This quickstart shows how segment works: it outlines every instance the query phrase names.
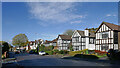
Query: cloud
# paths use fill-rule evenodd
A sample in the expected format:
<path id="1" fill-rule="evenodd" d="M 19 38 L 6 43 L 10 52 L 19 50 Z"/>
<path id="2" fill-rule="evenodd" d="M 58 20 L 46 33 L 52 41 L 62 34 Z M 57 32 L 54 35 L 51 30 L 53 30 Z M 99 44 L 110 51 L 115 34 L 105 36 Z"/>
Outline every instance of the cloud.
<path id="1" fill-rule="evenodd" d="M 72 21 L 71 24 L 80 23 L 83 21 L 79 20 L 77 21 Z"/>
<path id="2" fill-rule="evenodd" d="M 72 21 L 72 20 L 85 18 L 85 15 L 75 14 L 74 12 L 76 11 L 75 6 L 76 5 L 72 2 L 68 2 L 64 3 L 59 2 L 55 3 L 57 2 L 52 2 L 46 3 L 48 2 L 42 3 L 37 3 L 39 2 L 35 3 L 37 2 L 33 3 L 27 3 L 29 7 L 29 12 L 30 12 L 32 16 L 31 17 L 40 21 L 39 23 L 42 25 L 44 25 L 46 23 L 63 23 Z"/>
<path id="3" fill-rule="evenodd" d="M 57 36 L 57 34 L 49 34 L 43 33 L 45 34 L 40 34 L 42 39 L 47 40 L 52 40 L 56 38 Z"/>
<path id="4" fill-rule="evenodd" d="M 116 14 L 107 14 L 106 17 L 117 16 Z"/>
<path id="5" fill-rule="evenodd" d="M 52 40 L 56 38 L 57 36 L 57 34 L 49 33 L 34 33 L 35 36 L 34 39 L 32 38 L 34 40 L 41 39 L 48 40 Z"/>

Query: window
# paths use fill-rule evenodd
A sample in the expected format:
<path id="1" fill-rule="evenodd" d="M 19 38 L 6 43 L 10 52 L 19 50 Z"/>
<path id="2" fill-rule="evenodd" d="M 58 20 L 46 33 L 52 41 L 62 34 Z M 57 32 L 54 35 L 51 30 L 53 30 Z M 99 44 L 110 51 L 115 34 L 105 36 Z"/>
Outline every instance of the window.
<path id="1" fill-rule="evenodd" d="M 89 38 L 89 44 L 94 44 L 94 38 Z"/>
<path id="2" fill-rule="evenodd" d="M 102 39 L 104 39 L 108 38 L 108 32 L 104 32 L 103 34 L 102 32 Z"/>
<path id="3" fill-rule="evenodd" d="M 79 46 L 77 46 L 76 45 L 75 50 L 79 50 Z"/>
<path id="4" fill-rule="evenodd" d="M 101 50 L 108 50 L 108 45 L 102 45 L 101 48 Z"/>
<path id="5" fill-rule="evenodd" d="M 76 42 L 79 42 L 79 37 L 76 37 Z"/>
<path id="6" fill-rule="evenodd" d="M 114 44 L 118 44 L 118 32 L 114 32 Z"/>
<path id="7" fill-rule="evenodd" d="M 108 32 L 103 32 L 99 34 L 100 39 L 106 39 L 110 36 L 108 36 Z"/>

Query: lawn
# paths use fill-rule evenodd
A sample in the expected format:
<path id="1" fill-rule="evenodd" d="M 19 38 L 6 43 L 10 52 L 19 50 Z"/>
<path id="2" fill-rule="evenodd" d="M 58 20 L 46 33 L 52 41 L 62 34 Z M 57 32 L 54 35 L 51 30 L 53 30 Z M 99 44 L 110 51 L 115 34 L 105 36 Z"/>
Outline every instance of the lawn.
<path id="1" fill-rule="evenodd" d="M 79 54 L 79 57 L 81 57 L 81 54 L 83 59 L 84 57 L 87 58 L 92 57 L 96 57 L 100 58 L 108 56 L 105 54 L 101 55 L 97 54 L 94 53 L 97 53 L 93 50 L 84 49 L 84 50 L 77 51 L 73 51 L 69 52 L 70 57 L 71 56 L 74 56 L 78 54 Z"/>

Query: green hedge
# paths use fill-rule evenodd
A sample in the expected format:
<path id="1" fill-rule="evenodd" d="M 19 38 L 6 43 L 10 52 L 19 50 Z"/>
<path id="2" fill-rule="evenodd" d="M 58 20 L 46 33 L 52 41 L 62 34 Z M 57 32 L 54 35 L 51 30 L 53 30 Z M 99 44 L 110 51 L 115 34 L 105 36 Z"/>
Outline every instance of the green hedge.
<path id="1" fill-rule="evenodd" d="M 66 50 L 62 50 L 58 52 L 60 53 L 58 54 L 68 54 L 70 52 Z"/>
<path id="2" fill-rule="evenodd" d="M 54 51 L 54 54 L 58 54 L 59 52 L 58 48 L 57 50 L 56 48 Z"/>
<path id="3" fill-rule="evenodd" d="M 44 51 L 50 55 L 53 55 L 53 51 Z"/>
<path id="4" fill-rule="evenodd" d="M 73 51 L 69 52 L 69 55 L 73 56 L 77 54 L 88 54 L 88 49 L 84 49 L 84 50 L 77 51 Z"/>
<path id="5" fill-rule="evenodd" d="M 82 58 L 93 59 L 97 59 L 100 58 L 94 55 L 89 55 L 81 54 L 77 54 L 73 57 Z"/>

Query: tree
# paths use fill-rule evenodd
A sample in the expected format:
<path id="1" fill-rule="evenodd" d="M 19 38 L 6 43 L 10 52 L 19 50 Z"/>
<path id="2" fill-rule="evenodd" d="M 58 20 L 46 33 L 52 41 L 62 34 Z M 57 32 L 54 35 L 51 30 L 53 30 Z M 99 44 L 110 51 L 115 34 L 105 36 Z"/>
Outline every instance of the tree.
<path id="1" fill-rule="evenodd" d="M 70 30 L 67 30 L 62 34 L 67 35 L 72 35 L 74 31 L 75 30 L 68 29 Z"/>
<path id="2" fill-rule="evenodd" d="M 73 46 L 71 44 L 69 47 L 70 51 L 73 51 Z"/>
<path id="3" fill-rule="evenodd" d="M 45 51 L 45 47 L 46 46 L 42 45 L 39 47 L 39 53 L 41 51 Z"/>
<path id="4" fill-rule="evenodd" d="M 26 35 L 24 34 L 20 34 L 16 35 L 14 38 L 13 36 L 12 43 L 14 46 L 20 46 L 18 47 L 22 46 L 26 46 L 28 43 L 28 39 Z"/>
<path id="5" fill-rule="evenodd" d="M 51 45 L 49 46 L 50 50 L 53 50 L 55 48 L 53 47 L 55 46 Z"/>
<path id="6" fill-rule="evenodd" d="M 96 28 L 88 28 L 90 29 L 86 28 L 88 30 L 90 31 L 88 32 L 93 32 L 93 33 L 98 29 Z"/>
<path id="7" fill-rule="evenodd" d="M 3 47 L 2 48 L 2 55 L 4 52 L 8 52 L 10 47 L 9 48 L 9 44 L 6 42 L 2 42 Z"/>
<path id="8" fill-rule="evenodd" d="M 8 57 L 7 51 L 8 52 L 10 48 L 10 44 L 8 44 L 8 43 L 4 41 L 0 41 L 0 43 L 2 46 L 2 56 L 3 54 L 5 58 Z"/>

